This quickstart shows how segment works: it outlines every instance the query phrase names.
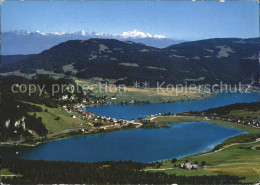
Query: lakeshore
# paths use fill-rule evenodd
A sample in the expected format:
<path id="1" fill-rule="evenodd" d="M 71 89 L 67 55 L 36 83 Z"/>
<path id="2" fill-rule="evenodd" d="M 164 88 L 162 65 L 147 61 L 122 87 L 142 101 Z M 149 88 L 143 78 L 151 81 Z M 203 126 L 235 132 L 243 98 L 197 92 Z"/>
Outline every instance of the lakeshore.
<path id="1" fill-rule="evenodd" d="M 242 130 L 200 121 L 202 122 L 183 122 L 175 125 L 171 125 L 169 128 L 149 129 L 137 129 L 123 130 L 116 132 L 111 132 L 100 134 L 89 134 L 85 136 L 77 137 L 73 137 L 62 140 L 52 141 L 54 142 L 43 143 L 33 147 L 21 147 L 17 148 L 18 155 L 15 153 L 16 147 L 7 147 L 6 150 L 10 149 L 12 150 L 8 152 L 9 156 L 15 156 L 22 159 L 70 161 L 90 162 L 109 161 L 117 161 L 121 160 L 126 161 L 148 162 L 159 161 L 174 158 L 178 158 L 212 150 L 214 146 L 220 143 L 226 139 L 244 133 Z"/>
<path id="2" fill-rule="evenodd" d="M 168 174 L 172 174 L 189 176 L 200 175 L 208 175 L 229 174 L 236 175 L 247 178 L 241 181 L 248 183 L 257 181 L 257 174 L 254 169 L 259 170 L 257 166 L 257 155 L 254 155 L 259 151 L 251 149 L 249 150 L 246 148 L 257 148 L 259 141 L 255 141 L 256 137 L 250 137 L 253 135 L 259 136 L 259 128 L 250 125 L 244 120 L 240 120 L 223 119 L 218 116 L 207 116 L 190 113 L 177 113 L 179 114 L 165 115 L 157 115 L 151 116 L 146 119 L 148 124 L 153 123 L 157 125 L 158 127 L 169 128 L 169 123 L 174 128 L 184 122 L 191 123 L 195 121 L 200 122 L 210 122 L 219 125 L 227 126 L 229 129 L 236 128 L 248 132 L 245 134 L 242 133 L 234 137 L 231 137 L 218 143 L 220 144 L 219 148 L 214 148 L 215 144 L 210 148 L 208 148 L 206 153 L 201 150 L 196 153 L 197 154 L 191 153 L 184 156 L 179 156 L 175 168 L 167 156 L 163 161 L 159 160 L 161 165 L 157 165 L 152 168 L 149 167 L 144 169 L 154 173 L 162 171 Z M 186 160 L 193 163 L 195 161 L 206 161 L 207 165 L 196 170 L 191 170 L 183 169 L 178 167 L 181 163 L 185 163 Z M 235 111 L 232 111 L 231 117 L 235 115 L 239 117 L 246 115 L 251 116 L 252 119 L 259 113 L 249 110 L 239 110 Z M 87 136 L 93 137 L 94 135 L 102 137 L 101 133 L 106 135 L 112 134 L 113 130 L 107 130 L 107 132 L 103 132 L 87 133 L 83 138 Z M 245 155 L 250 154 L 251 158 L 247 165 L 245 165 L 245 160 L 238 160 L 236 152 L 238 149 L 241 154 L 241 158 L 245 158 Z M 238 167 L 239 165 L 243 165 L 243 169 L 242 167 L 238 174 L 234 169 Z M 227 163 L 221 162 L 222 158 L 228 154 Z M 78 137 L 79 134 L 76 134 L 77 137 L 67 136 L 64 137 L 72 137 L 72 139 L 77 139 L 77 141 L 83 137 Z M 235 163 L 228 160 L 233 159 L 237 163 L 237 167 L 232 166 Z M 253 173 L 245 173 L 245 171 L 251 171 L 253 169 Z M 118 134 L 125 131 L 119 130 Z M 127 130 L 134 128 L 124 128 Z M 61 142 L 69 139 L 65 138 Z M 149 126 L 146 128 L 154 128 Z M 134 129 L 137 131 L 142 129 Z M 226 170 L 230 168 L 230 172 Z M 74 121 L 77 118 L 73 118 Z M 40 146 L 38 145 L 33 147 Z"/>
<path id="3" fill-rule="evenodd" d="M 134 120 L 126 119 L 132 117 L 133 114 L 137 114 L 136 119 L 140 117 L 140 113 L 145 116 L 141 118 L 145 121 L 147 116 L 152 112 L 156 112 L 156 114 L 149 116 L 153 117 L 155 115 L 159 116 L 166 113 L 183 112 L 193 110 L 202 110 L 223 105 L 241 102 L 248 102 L 259 101 L 259 93 L 255 92 L 250 94 L 221 94 L 207 99 L 185 102 L 154 104 L 122 105 L 111 105 L 95 107 L 95 110 L 99 110 L 99 114 L 90 113 L 88 108 L 84 108 L 82 104 L 69 105 L 69 104 L 62 107 L 54 108 L 50 108 L 43 105 L 28 103 L 41 107 L 44 112 L 37 112 L 35 117 L 42 117 L 44 123 L 49 132 L 45 137 L 34 136 L 36 137 L 28 143 L 22 138 L 16 141 L 9 141 L 0 144 L 21 144 L 25 141 L 25 144 L 34 144 L 38 142 L 51 141 L 63 138 L 70 137 L 77 135 L 83 135 L 91 133 L 106 132 L 117 130 L 142 127 L 142 123 L 138 120 Z M 188 119 L 190 121 L 203 120 L 201 119 Z M 31 115 L 36 114 L 31 111 Z M 111 116 L 117 114 L 120 116 Z M 222 100 L 226 103 L 221 103 Z M 110 116 L 103 116 L 107 114 Z"/>

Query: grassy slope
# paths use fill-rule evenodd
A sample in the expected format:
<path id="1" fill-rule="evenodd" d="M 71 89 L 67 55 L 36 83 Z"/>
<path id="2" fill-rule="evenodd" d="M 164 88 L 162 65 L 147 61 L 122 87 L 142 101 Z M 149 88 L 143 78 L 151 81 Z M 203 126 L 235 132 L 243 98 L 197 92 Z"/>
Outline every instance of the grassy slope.
<path id="1" fill-rule="evenodd" d="M 51 134 L 59 132 L 67 129 L 76 128 L 82 128 L 78 125 L 81 124 L 83 124 L 82 129 L 83 127 L 87 127 L 89 126 L 88 121 L 83 121 L 82 119 L 76 118 L 71 118 L 72 114 L 68 113 L 61 109 L 61 107 L 57 108 L 50 108 L 43 105 L 35 104 L 34 105 L 40 106 L 43 110 L 43 112 L 36 112 L 36 117 L 42 117 L 42 120 L 49 132 L 49 134 Z M 58 120 L 54 120 L 58 117 L 61 118 Z M 31 112 L 30 114 L 32 115 L 35 113 Z M 45 110 L 46 109 L 49 111 L 45 112 Z M 76 112 L 75 114 L 72 115 L 76 115 Z"/>
<path id="2" fill-rule="evenodd" d="M 176 164 L 179 164 L 187 160 L 191 162 L 198 161 L 199 163 L 202 161 L 206 161 L 207 165 L 204 169 L 200 168 L 199 170 L 185 170 L 178 168 L 174 168 L 172 163 L 169 161 L 165 161 L 161 167 L 161 169 L 166 168 L 172 168 L 174 169 L 164 170 L 165 173 L 172 174 L 189 176 L 194 175 L 208 175 L 225 174 L 236 175 L 242 177 L 246 177 L 246 180 L 243 180 L 243 182 L 254 182 L 254 183 L 259 181 L 260 163 L 260 151 L 250 149 L 254 146 L 260 143 L 260 141 L 256 143 L 248 144 L 239 144 L 228 147 L 218 152 L 215 152 L 198 155 L 188 157 L 184 158 L 178 160 Z"/>
<path id="3" fill-rule="evenodd" d="M 158 125 L 163 126 L 165 126 L 169 124 L 175 124 L 183 122 L 200 121 L 205 121 L 203 117 L 191 116 L 159 116 L 161 117 L 157 117 L 152 121 L 156 121 Z M 250 126 L 239 124 L 234 123 L 220 120 L 209 120 L 205 122 L 210 122 L 216 124 L 227 126 L 244 130 L 245 131 L 254 134 L 260 134 L 260 129 L 257 129 Z"/>
<path id="4" fill-rule="evenodd" d="M 16 174 L 9 171 L 9 169 L 3 168 L 1 170 L 1 175 L 3 176 L 12 177 L 10 178 L 15 177 L 21 177 L 21 174 Z"/>
<path id="5" fill-rule="evenodd" d="M 260 180 L 259 176 L 260 172 L 260 151 L 252 150 L 251 147 L 259 145 L 260 141 L 256 143 L 249 144 L 237 143 L 222 150 L 218 152 L 215 152 L 192 156 L 184 158 L 178 160 L 177 164 L 184 162 L 187 158 L 190 162 L 199 161 L 197 162 L 206 161 L 208 166 L 212 166 L 212 168 L 201 169 L 197 170 L 185 170 L 178 168 L 174 168 L 172 163 L 169 161 L 165 161 L 160 169 L 168 168 L 172 168 L 174 169 L 162 170 L 165 172 L 171 174 L 191 176 L 192 175 L 207 175 L 226 174 L 235 175 L 247 178 L 241 182 L 252 182 L 254 183 Z M 196 121 L 203 121 L 203 117 L 187 116 L 162 116 L 154 119 L 160 126 L 164 126 L 168 124 L 175 124 L 183 122 Z M 220 120 L 209 120 L 206 122 L 211 122 L 215 124 L 218 124 L 235 128 L 241 129 L 250 133 L 251 134 L 260 134 L 260 129 L 254 128 L 250 126 L 228 122 Z M 239 116 L 244 115 L 252 117 L 259 115 L 257 110 L 256 112 L 248 111 L 243 110 L 243 111 L 238 110 L 236 111 L 232 111 L 230 114 Z"/>

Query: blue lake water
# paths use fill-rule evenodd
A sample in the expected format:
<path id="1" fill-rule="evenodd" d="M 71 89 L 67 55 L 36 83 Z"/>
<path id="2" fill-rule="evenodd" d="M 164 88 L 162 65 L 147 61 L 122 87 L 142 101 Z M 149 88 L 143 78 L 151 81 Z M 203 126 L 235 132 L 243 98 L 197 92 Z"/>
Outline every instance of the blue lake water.
<path id="1" fill-rule="evenodd" d="M 206 122 L 185 122 L 183 123 L 171 125 L 171 128 L 167 129 L 137 129 L 122 131 L 99 135 L 89 135 L 81 137 L 75 137 L 41 144 L 34 147 L 14 147 L 12 146 L 4 147 L 4 155 L 15 156 L 19 158 L 38 160 L 40 159 L 47 160 L 96 162 L 97 161 L 109 161 L 130 160 L 144 162 L 151 162 L 173 158 L 177 158 L 208 151 L 212 149 L 226 139 L 242 133 L 244 131 Z M 14 155 L 18 151 L 19 155 Z"/>
<path id="2" fill-rule="evenodd" d="M 166 103 L 150 104 L 144 104 L 138 105 L 134 104 L 128 105 L 106 105 L 104 106 L 88 107 L 84 110 L 94 113 L 98 115 L 116 118 L 118 119 L 123 118 L 127 120 L 133 119 L 137 119 L 139 116 L 144 118 L 148 115 L 159 113 L 167 113 L 169 112 L 174 113 L 192 111 L 200 111 L 221 106 L 237 103 L 245 103 L 256 102 L 260 101 L 260 93 L 254 92 L 256 93 L 220 93 L 216 95 L 206 99 L 189 101 L 181 102 Z"/>
<path id="3" fill-rule="evenodd" d="M 34 147 L 12 146 L 6 146 L 2 148 L 3 156 L 9 156 L 27 159 L 35 159 L 67 161 L 84 161 L 88 162 L 105 161 L 111 160 L 115 161 L 122 160 L 129 160 L 145 162 L 149 162 L 181 157 L 208 151 L 212 149 L 218 144 L 222 143 L 226 139 L 242 133 L 243 131 L 241 130 L 205 122 L 186 122 L 184 123 L 172 125 L 171 129 L 136 129 L 132 130 L 115 132 L 107 134 L 95 135 L 89 135 L 81 137 L 74 137 L 56 141 L 41 144 Z M 87 110 L 97 114 L 112 117 L 129 119 L 141 117 L 145 117 L 149 114 L 191 111 L 198 111 L 236 103 L 255 102 L 260 101 L 260 93 L 238 94 L 218 94 L 207 99 L 174 103 L 158 104 L 128 105 L 112 105 L 87 108 Z M 18 156 L 15 152 L 19 152 Z"/>

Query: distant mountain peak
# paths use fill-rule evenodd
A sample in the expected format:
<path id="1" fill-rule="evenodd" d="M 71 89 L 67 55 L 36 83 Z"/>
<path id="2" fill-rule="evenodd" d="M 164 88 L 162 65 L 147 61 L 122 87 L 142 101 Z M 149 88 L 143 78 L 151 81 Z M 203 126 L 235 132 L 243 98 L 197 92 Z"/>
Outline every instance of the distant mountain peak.
<path id="1" fill-rule="evenodd" d="M 66 41 L 71 40 L 86 40 L 92 38 L 110 39 L 114 39 L 122 41 L 132 41 L 136 43 L 141 43 L 150 46 L 159 48 L 163 48 L 171 45 L 176 44 L 183 42 L 182 40 L 168 38 L 164 35 L 160 34 L 153 34 L 145 32 L 140 31 L 134 28 L 133 30 L 120 33 L 113 33 L 93 32 L 89 32 L 85 30 L 81 30 L 74 32 L 62 31 L 50 32 L 46 32 L 39 30 L 34 31 L 20 30 L 15 30 L 8 32 L 3 32 L 1 36 L 2 36 L 1 40 L 2 48 L 1 46 L 2 51 L 2 55 L 28 54 L 34 54 L 39 53 L 54 46 Z"/>
<path id="2" fill-rule="evenodd" d="M 164 39 L 168 38 L 166 36 L 159 34 L 154 34 L 154 35 L 150 33 L 144 32 L 134 29 L 135 30 L 125 31 L 121 33 L 115 33 L 115 34 L 99 32 L 87 32 L 84 30 L 72 32 L 61 31 L 51 32 L 45 32 L 38 30 L 32 32 L 24 30 L 16 30 L 10 31 L 14 34 L 21 35 L 25 35 L 38 34 L 46 36 L 49 35 L 73 35 L 90 36 L 94 36 L 112 38 L 118 38 L 118 37 L 126 39 L 131 38 L 136 38 L 134 39 L 141 38 L 149 38 Z M 8 33 L 7 31 L 6 33 Z"/>
<path id="3" fill-rule="evenodd" d="M 151 35 L 153 34 L 142 32 L 137 30 L 134 30 L 130 31 L 124 32 L 119 35 L 120 36 L 124 38 L 150 38 L 165 39 L 166 37 L 167 36 L 157 34 L 155 35 Z"/>

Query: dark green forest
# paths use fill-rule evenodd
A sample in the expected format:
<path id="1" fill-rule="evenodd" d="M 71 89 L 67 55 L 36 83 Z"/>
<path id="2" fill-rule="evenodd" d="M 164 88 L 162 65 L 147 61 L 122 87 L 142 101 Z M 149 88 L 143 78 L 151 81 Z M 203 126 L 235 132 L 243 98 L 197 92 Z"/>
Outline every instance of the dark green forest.
<path id="1" fill-rule="evenodd" d="M 14 159 L 4 159 L 2 162 L 2 168 L 8 168 L 11 172 L 22 175 L 22 177 L 7 178 L 3 177 L 2 180 L 4 183 L 19 184 L 51 184 L 60 183 L 73 184 L 77 183 L 82 184 L 171 184 L 175 183 L 180 184 L 230 184 L 240 184 L 239 182 L 242 178 L 228 175 L 206 176 L 193 176 L 189 177 L 185 176 L 167 175 L 166 173 L 160 172 L 155 173 L 142 171 L 142 169 L 148 166 L 156 165 L 156 163 L 148 164 L 128 161 L 87 163 L 44 161 L 34 161 Z"/>
<path id="2" fill-rule="evenodd" d="M 204 111 L 201 113 L 207 114 L 211 114 L 222 115 L 222 116 L 230 113 L 231 111 L 236 110 L 240 110 L 255 111 L 260 110 L 260 102 L 257 102 L 253 103 L 240 103 L 224 106 L 223 106 L 216 108 L 209 109 L 205 111 Z"/>

